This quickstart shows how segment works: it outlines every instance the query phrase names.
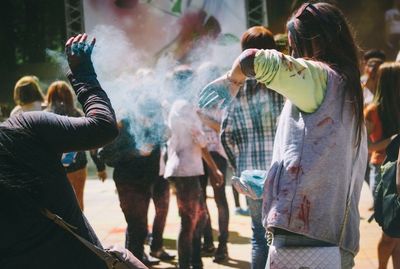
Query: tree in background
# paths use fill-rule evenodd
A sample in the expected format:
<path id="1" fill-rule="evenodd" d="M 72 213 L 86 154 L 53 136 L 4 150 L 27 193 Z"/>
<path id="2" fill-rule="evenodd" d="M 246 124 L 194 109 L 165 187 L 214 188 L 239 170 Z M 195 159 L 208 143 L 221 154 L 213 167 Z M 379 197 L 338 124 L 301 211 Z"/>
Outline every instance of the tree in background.
<path id="1" fill-rule="evenodd" d="M 65 26 L 64 1 L 60 0 L 42 0 L 38 1 L 32 0 L 6 0 L 1 2 L 0 31 L 1 31 L 0 40 L 1 52 L 8 52 L 0 62 L 1 66 L 8 68 L 13 67 L 18 64 L 29 63 L 36 63 L 46 61 L 45 48 L 49 48 L 55 50 L 62 50 L 65 39 Z"/>
<path id="2" fill-rule="evenodd" d="M 45 48 L 58 51 L 62 51 L 66 39 L 64 5 L 64 0 L 4 0 L 0 2 L 0 50 L 3 54 L 0 58 L 0 100 L 4 102 L 4 100 L 9 99 L 9 93 L 15 80 L 15 72 L 17 68 L 25 64 L 40 63 L 47 62 Z"/>

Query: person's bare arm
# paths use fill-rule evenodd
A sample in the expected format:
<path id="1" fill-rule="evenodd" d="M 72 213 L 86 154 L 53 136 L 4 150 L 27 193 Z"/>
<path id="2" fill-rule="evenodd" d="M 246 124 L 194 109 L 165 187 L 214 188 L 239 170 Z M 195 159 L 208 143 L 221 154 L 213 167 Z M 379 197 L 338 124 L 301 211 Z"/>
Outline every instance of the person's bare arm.
<path id="1" fill-rule="evenodd" d="M 393 136 L 385 139 L 384 139 L 378 142 L 374 143 L 369 142 L 368 147 L 368 152 L 371 153 L 375 151 L 378 151 L 385 150 L 390 143 L 395 137 L 396 135 Z"/>
<path id="2" fill-rule="evenodd" d="M 202 150 L 202 158 L 203 158 L 210 169 L 211 171 L 210 180 L 212 185 L 218 187 L 222 186 L 222 185 L 224 181 L 224 177 L 223 173 L 219 170 L 216 164 L 212 158 L 209 152 L 206 147 L 203 147 Z"/>

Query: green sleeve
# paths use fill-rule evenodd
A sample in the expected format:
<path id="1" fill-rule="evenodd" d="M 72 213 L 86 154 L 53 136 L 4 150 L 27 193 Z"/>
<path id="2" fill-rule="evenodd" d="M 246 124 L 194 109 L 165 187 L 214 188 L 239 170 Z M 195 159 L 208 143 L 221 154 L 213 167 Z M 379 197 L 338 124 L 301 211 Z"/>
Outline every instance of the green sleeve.
<path id="1" fill-rule="evenodd" d="M 325 65 L 315 61 L 307 60 L 300 58 L 296 59 L 290 56 L 285 55 L 275 50 L 261 50 L 257 52 L 254 61 L 254 65 L 255 77 L 258 81 L 263 83 L 271 89 L 286 97 L 301 110 L 308 113 L 316 112 L 323 100 L 327 86 L 327 71 Z"/>

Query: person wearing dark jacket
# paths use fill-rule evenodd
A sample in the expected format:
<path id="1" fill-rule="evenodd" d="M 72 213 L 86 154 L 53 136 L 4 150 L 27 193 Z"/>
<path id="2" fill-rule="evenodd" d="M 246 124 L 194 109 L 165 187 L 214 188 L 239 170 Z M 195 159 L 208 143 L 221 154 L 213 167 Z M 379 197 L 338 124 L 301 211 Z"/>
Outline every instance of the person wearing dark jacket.
<path id="1" fill-rule="evenodd" d="M 91 151 L 92 157 L 95 162 L 97 167 L 103 167 L 104 163 L 109 166 L 114 168 L 113 177 L 117 190 L 121 208 L 125 217 L 127 224 L 125 247 L 129 250 L 146 265 L 154 265 L 159 263 L 159 259 L 147 256 L 144 251 L 144 244 L 148 234 L 148 228 L 147 217 L 150 201 L 152 197 L 159 180 L 161 149 L 166 132 L 166 128 L 159 117 L 161 117 L 161 110 L 157 110 L 156 114 L 147 115 L 149 111 L 141 110 L 140 119 L 126 118 L 120 121 L 118 125 L 120 130 L 119 136 L 111 143 L 96 152 Z M 153 234 L 154 243 L 161 241 L 161 246 L 156 249 L 152 248 L 153 257 L 157 251 L 164 254 L 158 258 L 169 259 L 175 258 L 162 250 L 162 234 L 165 224 L 166 215 L 169 210 L 164 210 L 160 212 L 164 221 L 161 232 Z M 162 202 L 168 209 L 169 199 L 169 195 L 162 195 L 166 200 Z M 164 192 L 169 192 L 169 188 L 163 188 Z"/>
<path id="2" fill-rule="evenodd" d="M 84 109 L 85 116 L 77 118 L 68 117 L 40 111 L 22 113 L 12 117 L 0 125 L 0 236 L 1 240 L 0 251 L 0 263 L 2 269 L 69 269 L 73 268 L 100 269 L 107 268 L 106 264 L 79 241 L 41 213 L 41 209 L 47 209 L 61 217 L 72 226 L 77 234 L 101 248 L 102 247 L 96 235 L 80 209 L 77 200 L 60 161 L 63 152 L 86 150 L 99 147 L 112 141 L 118 134 L 115 117 L 110 101 L 98 82 L 90 57 L 94 42 L 90 44 L 86 42 L 87 34 L 69 39 L 66 44 L 66 51 L 70 69 L 68 76 L 79 101 Z"/>

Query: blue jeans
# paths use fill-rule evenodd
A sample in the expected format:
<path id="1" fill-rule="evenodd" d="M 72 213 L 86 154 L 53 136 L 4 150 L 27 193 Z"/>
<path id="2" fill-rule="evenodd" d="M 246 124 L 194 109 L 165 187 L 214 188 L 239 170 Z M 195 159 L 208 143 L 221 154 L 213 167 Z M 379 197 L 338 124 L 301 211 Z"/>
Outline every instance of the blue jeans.
<path id="1" fill-rule="evenodd" d="M 268 255 L 268 251 L 269 249 L 267 244 L 266 235 L 266 231 L 262 223 L 262 199 L 258 200 L 254 200 L 246 197 L 249 207 L 252 224 L 252 230 L 253 232 L 251 240 L 252 246 L 252 254 L 251 269 L 265 269 Z"/>

